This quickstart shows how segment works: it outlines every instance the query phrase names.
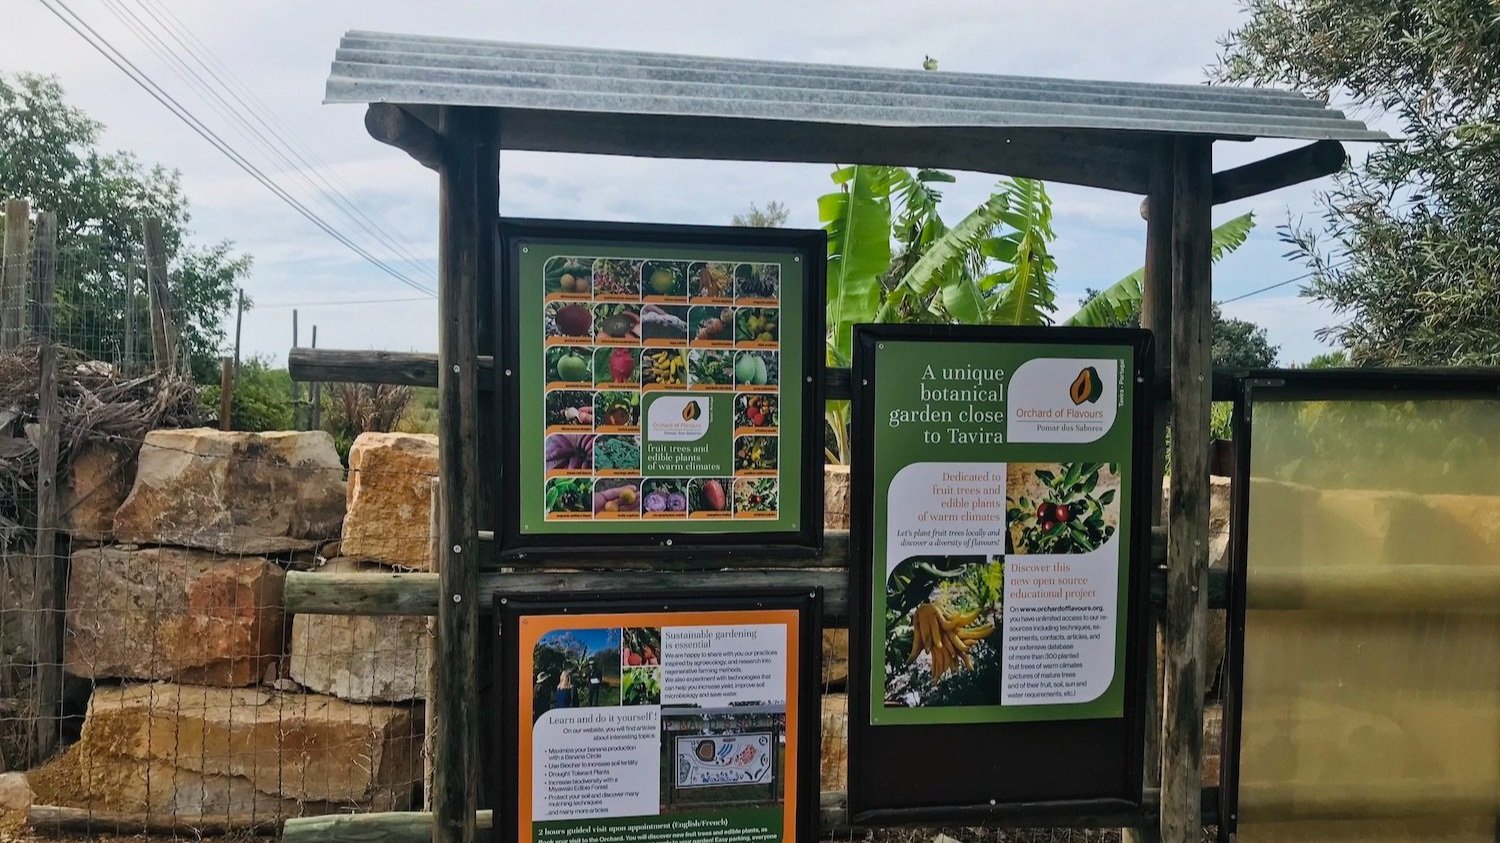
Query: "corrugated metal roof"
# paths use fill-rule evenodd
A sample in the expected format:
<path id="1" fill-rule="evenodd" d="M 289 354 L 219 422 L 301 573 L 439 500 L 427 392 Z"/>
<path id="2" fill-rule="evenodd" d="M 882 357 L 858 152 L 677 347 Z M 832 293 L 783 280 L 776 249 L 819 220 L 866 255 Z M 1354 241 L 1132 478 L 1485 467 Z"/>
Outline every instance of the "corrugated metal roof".
<path id="1" fill-rule="evenodd" d="M 1319 140 L 1381 141 L 1389 136 L 1299 93 L 1271 89 L 1072 80 L 703 57 L 351 31 L 341 40 L 327 85 L 326 102 L 480 106 L 527 112 L 601 113 L 679 118 L 715 118 L 907 128 L 954 127 L 977 129 L 1063 129 Z"/>

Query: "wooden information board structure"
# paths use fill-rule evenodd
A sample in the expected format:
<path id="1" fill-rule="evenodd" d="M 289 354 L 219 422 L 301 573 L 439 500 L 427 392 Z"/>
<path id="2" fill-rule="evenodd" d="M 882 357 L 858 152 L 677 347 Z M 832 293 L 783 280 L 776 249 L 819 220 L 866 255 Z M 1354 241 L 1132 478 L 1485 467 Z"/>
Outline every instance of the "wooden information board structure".
<path id="1" fill-rule="evenodd" d="M 289 358 L 294 380 L 434 384 L 440 389 L 441 573 L 352 578 L 288 575 L 287 611 L 347 614 L 435 614 L 441 664 L 428 704 L 437 712 L 432 814 L 378 814 L 289 822 L 285 837 L 307 840 L 354 834 L 364 839 L 469 843 L 493 818 L 479 809 L 475 750 L 480 744 L 478 634 L 480 606 L 497 590 L 584 588 L 629 591 L 666 586 L 818 585 L 826 588 L 825 623 L 847 624 L 847 536 L 827 535 L 823 557 L 802 562 L 741 559 L 728 571 L 721 560 L 668 558 L 644 570 L 639 561 L 580 560 L 570 573 L 482 570 L 493 528 L 479 517 L 508 503 L 486 499 L 478 468 L 496 463 L 502 429 L 479 394 L 492 388 L 498 336 L 490 319 L 495 284 L 501 149 L 770 162 L 873 162 L 1022 176 L 1142 195 L 1146 229 L 1143 325 L 1155 334 L 1159 371 L 1154 476 L 1160 478 L 1166 455 L 1165 427 L 1171 421 L 1173 477 L 1165 537 L 1163 611 L 1165 631 L 1164 709 L 1149 712 L 1147 759 L 1147 809 L 1129 816 L 1091 818 L 1094 825 L 1127 827 L 1137 840 L 1197 841 L 1203 821 L 1201 782 L 1205 631 L 1211 591 L 1208 567 L 1209 408 L 1216 381 L 1211 370 L 1211 207 L 1327 175 L 1344 165 L 1343 141 L 1384 141 L 1389 137 L 1297 93 L 1262 89 L 1057 80 L 681 56 L 350 31 L 341 43 L 327 88 L 327 102 L 367 104 L 368 132 L 437 172 L 439 187 L 439 355 L 297 349 Z M 1311 141 L 1303 147 L 1218 173 L 1211 170 L 1214 144 L 1262 137 Z M 829 371 L 826 399 L 849 398 L 847 371 Z M 830 801 L 824 826 L 838 823 L 837 801 Z M 702 573 L 664 572 L 665 565 Z"/>

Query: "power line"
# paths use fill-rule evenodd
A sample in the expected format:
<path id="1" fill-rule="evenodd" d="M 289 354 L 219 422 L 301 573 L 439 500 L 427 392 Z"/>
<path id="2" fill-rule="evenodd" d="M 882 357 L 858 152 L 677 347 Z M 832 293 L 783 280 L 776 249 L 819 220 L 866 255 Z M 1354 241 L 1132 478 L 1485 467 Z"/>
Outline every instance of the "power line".
<path id="1" fill-rule="evenodd" d="M 43 6 L 134 82 L 223 154 L 310 222 L 384 272 L 404 284 L 430 296 L 435 295 L 433 290 L 400 272 L 366 250 L 309 209 L 194 115 L 68 6 L 64 0 L 40 0 Z"/>
<path id="2" fill-rule="evenodd" d="M 1312 276 L 1313 272 L 1308 273 L 1257 289 L 1231 298 L 1221 300 L 1215 303 L 1222 305 L 1235 302 L 1300 281 Z"/>
<path id="3" fill-rule="evenodd" d="M 347 300 L 303 301 L 260 303 L 254 305 L 255 310 L 270 309 L 304 307 L 378 304 L 393 303 L 425 302 L 434 301 L 429 297 L 398 297 L 390 298 Z"/>
<path id="4" fill-rule="evenodd" d="M 112 0 L 127 14 L 162 48 L 157 54 L 167 62 L 181 67 L 189 73 L 201 89 L 231 111 L 231 117 L 263 141 L 265 148 L 321 197 L 336 212 L 386 245 L 404 261 L 414 266 L 424 266 L 425 262 L 410 251 L 381 223 L 362 210 L 343 190 L 352 190 L 346 183 L 342 191 L 322 172 L 330 167 L 299 139 L 297 135 L 226 66 L 215 57 L 211 48 L 198 39 L 186 25 L 158 3 L 147 4 L 147 0 L 137 0 L 137 6 L 212 79 L 212 84 L 179 57 L 153 30 L 152 25 L 129 10 L 124 0 Z M 230 96 L 240 108 L 228 102 L 215 88 L 214 83 Z M 259 105 L 252 105 L 235 90 L 236 86 Z M 162 14 L 158 15 L 151 5 L 156 5 Z M 261 132 L 250 120 L 266 131 Z"/>

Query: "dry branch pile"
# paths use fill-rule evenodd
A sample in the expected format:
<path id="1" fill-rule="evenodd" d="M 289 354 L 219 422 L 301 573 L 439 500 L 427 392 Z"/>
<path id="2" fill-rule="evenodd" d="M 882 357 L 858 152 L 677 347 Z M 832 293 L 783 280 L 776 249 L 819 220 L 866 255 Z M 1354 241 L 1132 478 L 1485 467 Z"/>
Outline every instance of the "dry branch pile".
<path id="1" fill-rule="evenodd" d="M 59 426 L 60 477 L 72 454 L 88 441 L 101 443 L 134 454 L 147 431 L 155 428 L 191 426 L 200 421 L 196 386 L 189 377 L 154 373 L 129 378 L 107 363 L 91 360 L 75 350 L 59 346 L 57 422 Z M 34 526 L 30 514 L 34 512 L 38 456 L 39 372 L 40 342 L 31 341 L 0 355 L 0 548 L 14 550 Z"/>

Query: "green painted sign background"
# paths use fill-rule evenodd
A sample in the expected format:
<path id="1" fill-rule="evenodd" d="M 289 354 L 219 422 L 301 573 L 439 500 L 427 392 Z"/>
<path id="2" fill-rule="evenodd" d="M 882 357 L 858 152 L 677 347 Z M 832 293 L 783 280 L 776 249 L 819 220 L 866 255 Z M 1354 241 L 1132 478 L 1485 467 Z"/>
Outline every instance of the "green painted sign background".
<path id="1" fill-rule="evenodd" d="M 804 327 L 804 267 L 792 251 L 738 247 L 726 249 L 532 239 L 516 244 L 519 326 L 519 461 L 521 534 L 730 534 L 798 531 L 802 506 Z M 651 303 L 694 322 L 699 306 L 776 315 L 775 339 L 749 342 L 738 339 L 702 348 L 691 333 L 680 349 L 685 365 L 693 351 L 709 352 L 730 363 L 730 381 L 716 391 L 700 389 L 683 374 L 683 383 L 663 387 L 636 382 L 621 386 L 607 380 L 610 355 L 623 346 L 644 373 L 644 355 L 663 348 L 650 338 L 632 343 L 600 342 L 594 331 L 608 314 L 626 308 L 639 317 Z M 651 267 L 658 263 L 691 266 L 703 261 L 732 268 L 744 264 L 776 267 L 780 279 L 776 300 L 727 298 L 721 303 L 655 295 L 649 273 L 638 273 L 641 294 L 636 299 L 603 293 L 596 283 L 583 295 L 561 296 L 557 288 L 559 260 L 590 262 L 597 258 Z M 586 405 L 595 413 L 590 425 L 570 425 L 562 435 L 573 437 L 593 435 L 595 448 L 607 438 L 639 436 L 640 472 L 615 471 L 608 477 L 580 468 L 564 487 L 585 490 L 571 499 L 576 507 L 593 509 L 589 494 L 596 488 L 635 484 L 634 504 L 641 516 L 599 518 L 583 510 L 549 517 L 549 483 L 547 461 L 549 429 L 548 392 L 575 392 L 575 411 Z M 676 483 L 690 500 L 700 500 L 688 485 L 718 478 L 725 494 L 725 511 L 673 515 L 646 512 L 653 478 Z M 670 408 L 685 425 L 702 424 L 707 428 L 696 441 L 652 441 L 646 429 L 653 405 L 677 398 Z M 588 383 L 562 388 L 550 382 L 547 351 L 563 343 L 590 364 Z M 775 400 L 777 425 L 769 435 L 735 425 L 736 415 L 752 394 Z M 549 340 L 559 308 L 579 304 L 598 315 L 587 336 Z M 732 368 L 742 351 L 778 361 L 779 383 L 743 384 Z M 765 495 L 735 495 L 735 484 L 746 483 L 746 492 L 764 489 L 772 481 L 776 489 L 775 513 L 765 511 Z M 604 427 L 612 408 L 622 407 L 637 429 Z M 760 459 L 761 469 L 745 473 L 737 457 L 749 445 Z"/>
<path id="2" fill-rule="evenodd" d="M 1118 346 L 886 340 L 876 346 L 874 395 L 874 484 L 870 701 L 872 725 L 1018 722 L 1122 717 L 1124 709 L 1127 602 L 1130 578 L 1134 368 L 1131 349 Z M 1012 381 L 1025 363 L 1038 360 L 1028 373 L 1051 367 L 1068 374 L 1058 389 L 1075 390 L 1082 403 L 1062 402 L 1058 414 L 1086 416 L 1099 411 L 1101 391 L 1113 408 L 1113 420 L 1099 438 L 1086 442 L 1016 442 L 1005 414 L 1011 411 Z M 924 604 L 933 604 L 954 627 L 946 657 L 915 647 Z M 1072 422 L 1050 420 L 1053 410 L 1037 410 L 1036 426 L 1065 431 Z M 1077 702 L 1057 701 L 1058 687 L 1071 681 L 1080 684 Z M 1113 632 L 1113 647 L 1089 657 L 1088 648 L 1102 650 L 1105 631 Z M 1002 685 L 1006 676 L 1037 676 L 1012 688 Z M 1015 640 L 1007 641 L 1006 615 L 1016 628 Z M 929 478 L 897 485 L 898 476 Z M 1110 363 L 1118 368 L 1103 384 Z M 1043 535 L 1067 532 L 1066 540 Z M 951 647 L 970 647 L 960 656 Z M 1023 702 L 1035 695 L 1046 702 Z"/>

